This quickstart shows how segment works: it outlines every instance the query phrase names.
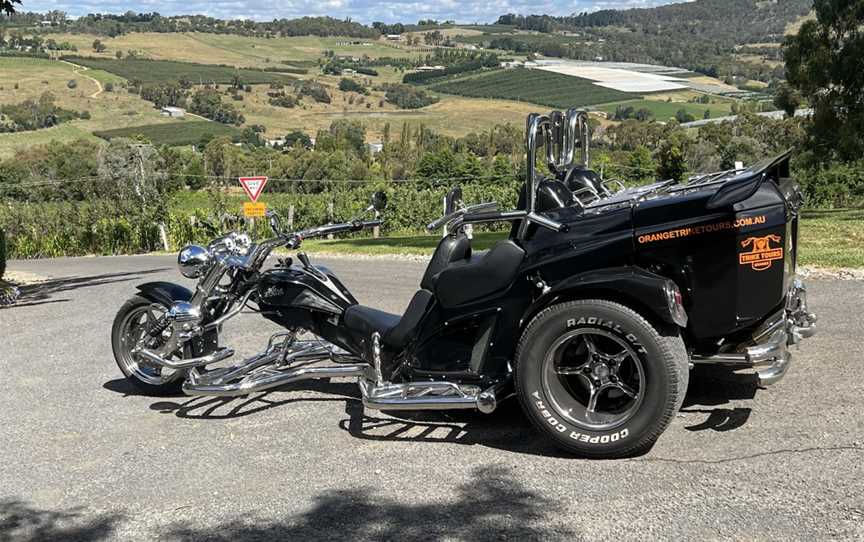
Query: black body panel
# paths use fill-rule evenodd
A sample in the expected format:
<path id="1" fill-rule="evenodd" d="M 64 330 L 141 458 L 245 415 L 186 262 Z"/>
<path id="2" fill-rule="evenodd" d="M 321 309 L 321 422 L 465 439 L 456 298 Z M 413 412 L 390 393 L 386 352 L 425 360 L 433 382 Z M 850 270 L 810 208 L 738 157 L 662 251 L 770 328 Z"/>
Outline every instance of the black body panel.
<path id="1" fill-rule="evenodd" d="M 636 265 L 674 279 L 683 292 L 690 321 L 688 332 L 696 340 L 713 340 L 756 325 L 782 303 L 786 290 L 784 271 L 784 246 L 787 235 L 785 199 L 773 182 L 760 183 L 748 198 L 726 208 L 708 212 L 705 208 L 714 195 L 709 191 L 660 198 L 639 203 L 634 210 L 634 233 L 637 249 Z"/>

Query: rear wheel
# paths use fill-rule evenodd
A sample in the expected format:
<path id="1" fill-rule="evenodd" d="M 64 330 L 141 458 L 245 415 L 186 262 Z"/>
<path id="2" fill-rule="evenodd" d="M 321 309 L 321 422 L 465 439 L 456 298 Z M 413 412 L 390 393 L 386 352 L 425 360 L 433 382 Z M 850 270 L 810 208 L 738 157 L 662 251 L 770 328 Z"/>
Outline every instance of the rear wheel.
<path id="1" fill-rule="evenodd" d="M 179 393 L 185 375 L 184 371 L 168 369 L 144 360 L 132 351 L 140 343 L 150 348 L 158 347 L 162 337 L 150 337 L 149 332 L 156 323 L 167 311 L 167 307 L 154 303 L 140 296 L 134 296 L 123 305 L 115 318 L 112 328 L 112 346 L 116 363 L 130 384 L 149 395 L 170 395 Z"/>
<path id="2" fill-rule="evenodd" d="M 558 446 L 583 456 L 610 458 L 638 454 L 650 448 L 667 426 L 683 401 L 689 378 L 688 359 L 684 345 L 676 329 L 662 333 L 635 311 L 620 304 L 604 300 L 581 300 L 554 305 L 537 315 L 524 332 L 517 351 L 516 380 L 518 395 L 529 418 L 539 430 L 553 439 Z"/>

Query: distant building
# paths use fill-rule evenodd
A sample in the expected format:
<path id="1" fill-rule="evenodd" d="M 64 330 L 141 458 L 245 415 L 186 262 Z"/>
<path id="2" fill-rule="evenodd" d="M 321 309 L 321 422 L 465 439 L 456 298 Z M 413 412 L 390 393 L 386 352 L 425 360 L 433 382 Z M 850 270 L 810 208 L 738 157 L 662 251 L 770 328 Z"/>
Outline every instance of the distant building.
<path id="1" fill-rule="evenodd" d="M 285 138 L 268 139 L 266 137 L 264 141 L 265 142 L 265 146 L 271 148 L 276 147 L 280 147 L 284 146 L 286 142 Z"/>
<path id="2" fill-rule="evenodd" d="M 370 154 L 374 155 L 380 153 L 383 149 L 383 143 L 368 143 L 367 145 L 368 151 L 369 149 Z"/>
<path id="3" fill-rule="evenodd" d="M 186 111 L 182 108 L 171 106 L 166 106 L 161 109 L 161 115 L 173 118 L 181 118 L 185 116 Z"/>
<path id="4" fill-rule="evenodd" d="M 40 25 L 44 27 L 49 27 L 53 25 L 52 21 L 48 20 L 44 20 L 40 22 Z"/>
<path id="5" fill-rule="evenodd" d="M 401 39 L 401 35 L 399 34 L 389 34 L 385 36 L 387 41 L 400 41 Z"/>
<path id="6" fill-rule="evenodd" d="M 423 72 L 434 71 L 445 70 L 445 67 L 443 66 L 438 65 L 434 66 L 423 65 L 418 67 L 414 69 L 419 72 Z"/>

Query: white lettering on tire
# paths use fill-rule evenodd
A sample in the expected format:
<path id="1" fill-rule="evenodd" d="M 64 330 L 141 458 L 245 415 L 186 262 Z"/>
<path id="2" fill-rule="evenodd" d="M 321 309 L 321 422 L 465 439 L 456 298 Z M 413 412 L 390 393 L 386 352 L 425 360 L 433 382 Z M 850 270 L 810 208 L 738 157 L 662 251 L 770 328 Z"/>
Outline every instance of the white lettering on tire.
<path id="1" fill-rule="evenodd" d="M 615 433 L 593 436 L 574 431 L 569 432 L 569 438 L 575 441 L 591 444 L 605 444 L 626 438 L 629 434 L 629 429 L 625 428 Z M 558 421 L 550 411 L 545 406 L 542 400 L 539 391 L 536 391 L 531 394 L 535 399 L 534 404 L 547 423 L 557 431 L 564 434 L 569 428 Z"/>

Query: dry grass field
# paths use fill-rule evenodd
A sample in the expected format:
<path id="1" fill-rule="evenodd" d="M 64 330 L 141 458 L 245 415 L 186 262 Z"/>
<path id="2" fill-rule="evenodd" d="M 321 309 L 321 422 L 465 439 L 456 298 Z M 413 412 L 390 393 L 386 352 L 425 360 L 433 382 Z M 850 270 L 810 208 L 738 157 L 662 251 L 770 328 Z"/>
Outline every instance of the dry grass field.
<path id="1" fill-rule="evenodd" d="M 27 99 L 37 99 L 45 92 L 49 92 L 55 96 L 57 104 L 62 108 L 90 112 L 92 119 L 71 121 L 50 129 L 6 134 L 0 134 L 0 158 L 12 155 L 18 147 L 46 143 L 52 140 L 68 141 L 80 138 L 94 138 L 91 131 L 172 121 L 161 115 L 150 103 L 124 91 L 98 93 L 100 87 L 89 77 L 105 82 L 116 80 L 115 76 L 94 70 L 82 70 L 64 62 L 42 59 L 20 58 L 0 58 L 0 71 L 3 75 L 3 81 L 0 85 L 0 104 L 19 103 Z M 71 90 L 67 85 L 73 78 L 78 85 Z"/>
<path id="2" fill-rule="evenodd" d="M 412 57 L 423 53 L 413 48 L 369 39 L 307 36 L 276 38 L 258 38 L 224 34 L 194 33 L 130 33 L 114 38 L 101 37 L 85 34 L 57 34 L 51 36 L 58 42 L 67 41 L 77 47 L 80 55 L 108 58 L 114 58 L 118 50 L 125 54 L 130 50 L 136 51 L 146 58 L 184 61 L 208 64 L 223 64 L 240 67 L 266 67 L 291 66 L 290 60 L 302 64 L 316 61 L 325 50 L 331 50 L 338 55 L 376 58 L 383 57 Z M 92 45 L 97 37 L 108 49 L 102 53 L 93 52 Z"/>
<path id="3" fill-rule="evenodd" d="M 248 124 L 261 124 L 267 127 L 267 134 L 271 137 L 293 130 L 301 130 L 312 135 L 320 129 L 325 129 L 335 120 L 345 118 L 362 121 L 371 142 L 381 139 L 385 124 L 390 124 L 393 136 L 401 131 L 402 124 L 406 122 L 416 127 L 421 124 L 442 134 L 454 136 L 461 136 L 473 131 L 482 131 L 502 123 L 522 124 L 527 114 L 548 109 L 542 106 L 525 103 L 501 100 L 476 99 L 441 95 L 441 102 L 416 110 L 401 110 L 384 101 L 384 92 L 371 91 L 369 96 L 343 92 L 337 89 L 339 77 L 317 77 L 319 81 L 327 85 L 332 100 L 331 104 L 317 103 L 308 98 L 303 100 L 303 105 L 293 108 L 282 108 L 269 105 L 266 85 L 255 85 L 252 93 L 244 94 L 243 102 L 234 102 L 244 114 Z M 349 103 L 353 96 L 354 103 Z"/>
<path id="4" fill-rule="evenodd" d="M 502 122 L 522 126 L 527 113 L 547 111 L 550 107 L 528 102 L 441 94 L 439 103 L 417 110 L 401 110 L 385 102 L 383 91 L 371 91 L 370 97 L 338 91 L 339 77 L 321 75 L 317 63 L 326 49 L 338 55 L 378 57 L 413 57 L 428 54 L 420 47 L 354 38 L 305 36 L 268 39 L 205 33 L 131 33 L 114 38 L 98 37 L 108 47 L 104 53 L 95 53 L 91 45 L 98 36 L 83 34 L 56 34 L 51 37 L 59 42 L 68 41 L 78 48 L 77 55 L 114 60 L 117 52 L 135 51 L 145 58 L 255 68 L 298 67 L 308 69 L 309 73 L 298 78 L 313 78 L 328 86 L 333 102 L 321 105 L 306 97 L 301 106 L 293 108 L 274 107 L 269 104 L 268 85 L 254 85 L 251 93 L 242 93 L 243 101 L 233 101 L 227 94 L 224 99 L 238 107 L 246 118 L 246 125 L 259 124 L 266 126 L 268 137 L 275 138 L 293 130 L 301 130 L 311 135 L 340 118 L 359 120 L 365 125 L 370 142 L 380 140 L 387 123 L 394 137 L 406 122 L 416 128 L 420 125 L 452 137 L 482 131 Z M 17 103 L 29 98 L 36 99 L 45 91 L 51 91 L 62 108 L 91 112 L 92 119 L 73 121 L 51 129 L 13 134 L 0 134 L 0 156 L 10 156 L 18 147 L 58 140 L 68 141 L 79 138 L 93 138 L 92 132 L 139 126 L 179 122 L 162 116 L 151 104 L 121 88 L 124 80 L 118 75 L 96 69 L 87 69 L 57 60 L 2 58 L 1 62 L 0 103 Z M 698 93 L 686 90 L 660 94 L 649 94 L 637 105 L 649 107 L 665 118 Z M 378 77 L 360 77 L 373 86 L 401 81 L 404 73 L 391 67 L 376 67 Z M 561 90 L 561 104 L 583 97 L 583 93 L 567 82 Z M 706 108 L 715 116 L 728 110 L 728 103 L 717 101 L 707 106 L 695 106 L 699 115 Z M 442 33 L 467 35 L 478 33 L 470 29 L 444 29 Z M 697 77 L 690 80 L 725 87 L 714 78 Z M 114 83 L 115 92 L 101 91 L 107 83 Z M 627 100 L 631 95 L 620 94 L 606 99 Z M 72 78 L 78 83 L 75 89 L 66 88 Z M 597 109 L 614 111 L 614 104 L 606 107 L 600 104 Z M 613 92 L 592 85 L 591 91 Z M 526 91 L 537 86 L 528 82 Z M 674 104 L 661 103 L 671 97 Z"/>

